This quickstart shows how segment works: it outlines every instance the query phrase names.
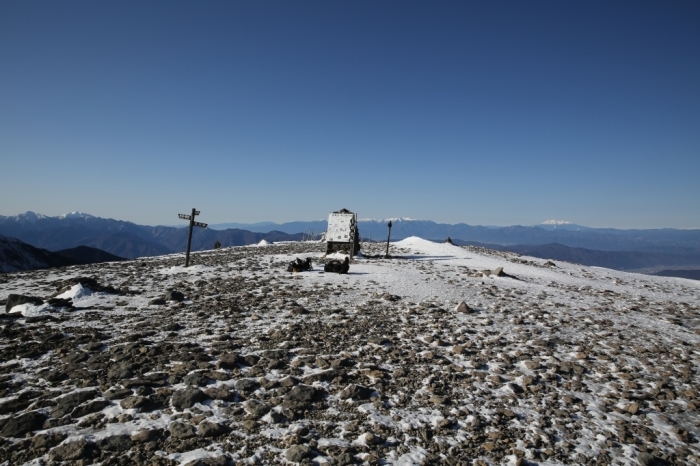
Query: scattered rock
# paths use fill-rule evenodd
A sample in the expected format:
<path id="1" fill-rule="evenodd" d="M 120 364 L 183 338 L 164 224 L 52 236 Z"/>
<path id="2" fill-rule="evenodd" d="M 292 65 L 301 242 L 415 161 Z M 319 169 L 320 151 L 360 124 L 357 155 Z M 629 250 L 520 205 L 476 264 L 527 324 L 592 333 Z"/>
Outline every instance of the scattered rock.
<path id="1" fill-rule="evenodd" d="M 23 437 L 24 435 L 33 431 L 42 429 L 44 423 L 47 418 L 46 415 L 38 411 L 32 411 L 4 420 L 4 426 L 0 432 L 0 436 L 5 437 Z"/>
<path id="2" fill-rule="evenodd" d="M 95 400 L 86 404 L 76 407 L 71 413 L 72 418 L 76 419 L 93 413 L 101 411 L 112 403 L 108 400 Z"/>
<path id="3" fill-rule="evenodd" d="M 313 402 L 319 395 L 319 391 L 315 387 L 307 385 L 296 385 L 285 395 L 285 399 L 289 401 L 296 402 L 300 402 L 304 403 Z"/>
<path id="4" fill-rule="evenodd" d="M 182 422 L 177 421 L 170 424 L 168 428 L 172 438 L 177 439 L 184 439 L 191 438 L 196 436 L 195 428 L 190 424 L 186 424 Z"/>
<path id="5" fill-rule="evenodd" d="M 78 440 L 63 444 L 56 447 L 50 451 L 48 456 L 51 461 L 61 461 L 78 460 L 87 455 L 92 446 L 87 440 L 83 439 Z"/>
<path id="6" fill-rule="evenodd" d="M 117 452 L 129 450 L 132 446 L 133 442 L 130 435 L 123 434 L 106 437 L 101 439 L 96 443 L 99 449 L 101 450 Z"/>
<path id="7" fill-rule="evenodd" d="M 201 373 L 197 372 L 186 375 L 181 382 L 188 385 L 197 386 L 206 386 L 209 379 Z"/>
<path id="8" fill-rule="evenodd" d="M 173 301 L 180 302 L 184 301 L 185 297 L 185 296 L 182 292 L 176 291 L 170 291 L 168 292 L 167 292 L 164 298 L 167 301 Z"/>
<path id="9" fill-rule="evenodd" d="M 147 402 L 147 398 L 140 396 L 130 396 L 120 401 L 120 406 L 124 409 L 137 409 L 143 407 Z"/>
<path id="10" fill-rule="evenodd" d="M 295 377 L 291 376 L 287 376 L 279 381 L 280 386 L 285 387 L 292 387 L 300 383 L 300 380 Z"/>
<path id="11" fill-rule="evenodd" d="M 114 387 L 104 392 L 104 397 L 109 400 L 117 400 L 122 399 L 134 393 L 131 389 L 123 388 L 118 388 Z"/>
<path id="12" fill-rule="evenodd" d="M 231 390 L 228 386 L 223 385 L 221 386 L 208 388 L 202 391 L 208 398 L 216 400 L 233 401 L 235 397 L 235 392 Z"/>
<path id="13" fill-rule="evenodd" d="M 251 392 L 257 390 L 259 387 L 259 383 L 252 379 L 239 379 L 234 385 L 237 390 L 244 392 Z"/>
<path id="14" fill-rule="evenodd" d="M 285 456 L 286 460 L 295 463 L 299 463 L 306 458 L 310 457 L 311 453 L 311 449 L 306 445 L 294 445 L 286 451 Z"/>
<path id="15" fill-rule="evenodd" d="M 455 311 L 461 313 L 471 313 L 472 311 L 470 307 L 465 303 L 467 302 L 462 301 L 456 306 Z"/>
<path id="16" fill-rule="evenodd" d="M 174 392 L 172 396 L 171 402 L 174 407 L 180 411 L 190 408 L 199 402 L 205 399 L 205 395 L 199 388 L 190 386 L 185 389 Z"/>
<path id="17" fill-rule="evenodd" d="M 378 336 L 371 336 L 368 338 L 368 342 L 374 344 L 378 345 L 382 345 L 391 344 L 391 340 L 388 339 L 384 337 Z"/>
<path id="18" fill-rule="evenodd" d="M 637 454 L 636 459 L 639 465 L 642 466 L 653 466 L 655 463 L 655 457 L 650 454 L 645 452 L 641 452 Z"/>
<path id="19" fill-rule="evenodd" d="M 238 364 L 239 356 L 234 353 L 223 353 L 218 356 L 218 360 L 216 365 L 217 369 L 231 369 L 238 368 Z"/>
<path id="20" fill-rule="evenodd" d="M 245 402 L 244 408 L 247 412 L 257 418 L 262 417 L 270 411 L 270 407 L 266 404 L 260 401 L 256 400 L 249 400 Z"/>
<path id="21" fill-rule="evenodd" d="M 66 434 L 58 432 L 51 432 L 53 433 L 39 434 L 32 437 L 32 447 L 39 449 L 45 449 L 53 447 L 61 443 L 67 436 Z"/>
<path id="22" fill-rule="evenodd" d="M 160 436 L 160 432 L 154 428 L 149 430 L 143 430 L 138 432 L 131 436 L 132 442 L 139 443 L 143 443 L 148 442 L 154 440 Z"/>
<path id="23" fill-rule="evenodd" d="M 231 429 L 220 423 L 208 421 L 205 420 L 200 423 L 198 427 L 198 435 L 202 437 L 216 437 L 228 433 Z"/>
<path id="24" fill-rule="evenodd" d="M 307 375 L 302 378 L 303 382 L 309 384 L 315 382 L 324 382 L 333 380 L 337 376 L 337 372 L 334 368 L 322 371 L 313 373 Z"/>
<path id="25" fill-rule="evenodd" d="M 351 398 L 355 400 L 362 400 L 370 398 L 373 390 L 367 387 L 361 385 L 353 384 L 349 384 L 339 395 L 340 399 L 347 399 Z"/>

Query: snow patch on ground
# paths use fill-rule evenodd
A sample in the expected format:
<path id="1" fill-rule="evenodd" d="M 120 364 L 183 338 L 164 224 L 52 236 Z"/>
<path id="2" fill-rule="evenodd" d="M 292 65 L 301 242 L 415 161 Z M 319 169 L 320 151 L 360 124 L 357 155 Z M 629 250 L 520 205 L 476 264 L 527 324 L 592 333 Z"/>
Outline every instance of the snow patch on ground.
<path id="1" fill-rule="evenodd" d="M 22 304 L 12 307 L 9 313 L 19 313 L 26 317 L 42 315 L 48 313 L 53 312 L 53 308 L 48 304 L 36 305 L 29 303 Z"/>
<path id="2" fill-rule="evenodd" d="M 94 293 L 88 288 L 83 286 L 83 285 L 79 283 L 71 287 L 71 289 L 55 297 L 65 299 L 72 299 L 74 302 L 82 298 L 90 296 Z"/>

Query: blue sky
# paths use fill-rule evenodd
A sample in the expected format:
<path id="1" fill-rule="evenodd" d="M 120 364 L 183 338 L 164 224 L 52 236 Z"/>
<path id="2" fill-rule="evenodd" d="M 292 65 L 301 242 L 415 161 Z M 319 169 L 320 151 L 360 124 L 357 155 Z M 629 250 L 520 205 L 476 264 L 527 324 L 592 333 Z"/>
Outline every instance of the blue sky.
<path id="1" fill-rule="evenodd" d="M 372 218 L 405 216 L 442 222 L 498 225 L 533 224 L 555 217 L 586 225 L 625 228 L 700 228 L 700 4 L 696 2 L 322 2 L 171 2 L 35 2 L 0 2 L 0 214 L 11 215 L 30 210 L 54 216 L 73 210 L 145 224 L 178 224 L 176 214 L 197 207 L 209 223 L 306 220 L 322 218 L 342 206 Z"/>

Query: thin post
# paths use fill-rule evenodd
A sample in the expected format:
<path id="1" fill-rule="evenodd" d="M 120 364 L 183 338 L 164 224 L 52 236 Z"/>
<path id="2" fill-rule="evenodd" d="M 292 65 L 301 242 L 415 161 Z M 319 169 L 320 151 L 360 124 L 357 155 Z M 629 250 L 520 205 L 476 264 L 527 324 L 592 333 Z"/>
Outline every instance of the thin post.
<path id="1" fill-rule="evenodd" d="M 355 248 L 355 235 L 357 235 L 357 214 L 354 214 L 354 231 L 352 231 L 351 240 L 351 246 L 349 262 L 354 262 Z M 358 240 L 359 242 L 359 237 Z"/>
<path id="2" fill-rule="evenodd" d="M 385 258 L 389 258 L 389 250 L 390 236 L 392 225 L 392 221 L 389 221 L 388 226 L 388 236 L 386 250 Z"/>
<path id="3" fill-rule="evenodd" d="M 186 263 L 185 267 L 189 267 L 189 262 L 191 246 L 192 233 L 193 231 L 195 214 L 196 210 L 194 207 L 192 210 L 189 226 L 189 230 L 187 246 L 186 255 Z"/>

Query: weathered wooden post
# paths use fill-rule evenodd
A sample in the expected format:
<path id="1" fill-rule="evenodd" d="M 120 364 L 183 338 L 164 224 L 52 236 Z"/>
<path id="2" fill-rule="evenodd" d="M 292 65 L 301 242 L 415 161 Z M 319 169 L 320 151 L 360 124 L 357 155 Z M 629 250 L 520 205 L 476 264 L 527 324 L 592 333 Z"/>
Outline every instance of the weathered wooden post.
<path id="1" fill-rule="evenodd" d="M 187 245 L 186 256 L 186 262 L 185 267 L 189 267 L 189 259 L 190 255 L 192 234 L 194 226 L 205 228 L 207 228 L 208 224 L 194 221 L 194 218 L 201 213 L 194 208 L 193 207 L 191 215 L 182 214 L 178 214 L 178 217 L 182 219 L 189 220 L 189 229 Z"/>
<path id="2" fill-rule="evenodd" d="M 388 226 L 388 236 L 386 250 L 385 258 L 389 258 L 389 252 L 390 234 L 392 226 L 392 221 L 389 221 Z"/>

